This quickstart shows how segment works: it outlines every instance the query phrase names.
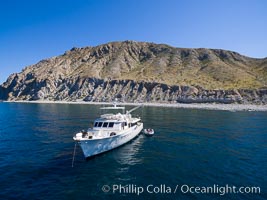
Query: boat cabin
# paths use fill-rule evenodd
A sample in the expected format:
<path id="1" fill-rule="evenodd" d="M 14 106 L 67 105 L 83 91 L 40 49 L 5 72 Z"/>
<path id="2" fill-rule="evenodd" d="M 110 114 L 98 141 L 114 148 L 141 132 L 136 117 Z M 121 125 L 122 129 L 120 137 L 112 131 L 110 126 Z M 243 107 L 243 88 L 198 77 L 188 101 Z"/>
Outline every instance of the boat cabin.
<path id="1" fill-rule="evenodd" d="M 131 114 L 127 114 L 127 115 L 119 113 L 115 114 L 104 114 L 100 116 L 100 118 L 95 120 L 93 129 L 96 130 L 116 130 L 118 131 L 126 129 L 131 127 L 137 125 L 137 122 L 141 120 L 140 119 L 134 118 L 131 117 Z"/>
<path id="2" fill-rule="evenodd" d="M 96 130 L 116 130 L 118 131 L 127 129 L 136 125 L 139 120 L 140 119 L 131 120 L 127 119 L 123 120 L 108 120 L 104 118 L 100 118 L 96 120 L 95 120 L 93 129 Z"/>
<path id="3" fill-rule="evenodd" d="M 101 139 L 114 136 L 117 135 L 130 133 L 140 129 L 140 124 L 142 127 L 141 119 L 139 118 L 132 118 L 131 114 L 130 113 L 140 107 L 140 106 L 134 108 L 130 110 L 125 113 L 124 107 L 117 107 L 115 103 L 114 107 L 104 107 L 100 109 L 107 110 L 123 110 L 123 114 L 119 113 L 115 114 L 111 113 L 103 114 L 99 118 L 95 120 L 92 128 L 88 128 L 88 130 L 86 131 L 80 131 L 82 132 L 76 134 L 76 139 L 78 140 L 97 139 Z"/>

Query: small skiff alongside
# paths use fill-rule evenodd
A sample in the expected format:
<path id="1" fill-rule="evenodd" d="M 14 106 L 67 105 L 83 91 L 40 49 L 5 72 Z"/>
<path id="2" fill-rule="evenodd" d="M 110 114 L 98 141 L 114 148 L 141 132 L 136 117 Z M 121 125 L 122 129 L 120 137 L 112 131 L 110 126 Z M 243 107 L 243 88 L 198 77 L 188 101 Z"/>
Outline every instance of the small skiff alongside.
<path id="1" fill-rule="evenodd" d="M 145 135 L 150 136 L 154 135 L 154 130 L 149 128 L 150 129 L 144 129 L 143 131 Z"/>

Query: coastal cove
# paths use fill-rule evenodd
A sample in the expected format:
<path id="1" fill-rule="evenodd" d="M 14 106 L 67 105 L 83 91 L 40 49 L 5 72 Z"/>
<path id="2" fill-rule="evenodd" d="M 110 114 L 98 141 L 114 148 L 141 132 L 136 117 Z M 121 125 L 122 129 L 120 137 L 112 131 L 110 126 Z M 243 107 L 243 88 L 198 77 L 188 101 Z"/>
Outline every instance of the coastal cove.
<path id="1" fill-rule="evenodd" d="M 186 200 L 267 200 L 267 11 L 267 1 L 204 1 L 150 0 L 142 1 L 48 0 L 46 1 L 2 1 L 0 9 L 1 22 L 0 47 L 0 200 Z"/>
<path id="2" fill-rule="evenodd" d="M 74 146 L 73 135 L 82 129 L 86 129 L 99 114 L 99 108 L 103 106 L 101 102 L 92 104 L 77 102 L 50 102 L 12 103 L 0 102 L 0 109 L 0 171 L 1 175 L 0 199 L 116 199 L 120 198 L 135 199 L 223 199 L 252 199 L 261 200 L 266 199 L 267 184 L 265 179 L 267 162 L 266 140 L 267 136 L 267 112 L 247 111 L 241 110 L 233 113 L 226 110 L 188 109 L 181 109 L 177 107 L 145 106 L 134 113 L 142 118 L 145 128 L 152 127 L 156 134 L 152 137 L 147 137 L 141 134 L 130 142 L 118 148 L 87 160 L 83 157 L 81 149 L 77 148 L 74 167 L 71 167 Z M 199 194 L 183 193 L 179 190 L 176 194 L 152 193 L 144 192 L 138 196 L 134 193 L 103 192 L 103 186 L 119 185 L 126 186 L 146 187 L 151 184 L 160 187 L 164 185 L 173 189 L 177 185 L 200 186 L 223 186 L 227 185 L 239 187 L 253 186 L 261 188 L 261 194 Z M 125 106 L 129 109 L 134 106 L 129 104 Z"/>

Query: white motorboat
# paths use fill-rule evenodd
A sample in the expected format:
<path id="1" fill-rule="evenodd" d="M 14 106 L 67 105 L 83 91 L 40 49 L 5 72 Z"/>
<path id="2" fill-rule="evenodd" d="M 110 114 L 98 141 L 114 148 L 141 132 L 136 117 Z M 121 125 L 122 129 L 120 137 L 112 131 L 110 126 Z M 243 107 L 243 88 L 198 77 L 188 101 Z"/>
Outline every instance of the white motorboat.
<path id="1" fill-rule="evenodd" d="M 90 128 L 86 131 L 82 131 L 76 134 L 73 138 L 80 146 L 82 150 L 85 157 L 90 157 L 110 150 L 120 146 L 128 142 L 137 136 L 141 132 L 143 128 L 143 124 L 140 118 L 132 117 L 131 113 L 135 110 L 141 106 L 139 106 L 134 108 L 130 110 L 125 112 L 125 107 L 118 107 L 115 103 L 113 107 L 104 107 L 100 109 L 105 110 L 122 110 L 122 113 L 119 112 L 115 114 L 110 113 L 101 115 L 100 118 L 96 119 L 92 128 Z"/>
<path id="2" fill-rule="evenodd" d="M 143 131 L 145 135 L 150 136 L 154 135 L 154 130 L 149 128 L 150 129 L 144 129 L 144 131 Z"/>

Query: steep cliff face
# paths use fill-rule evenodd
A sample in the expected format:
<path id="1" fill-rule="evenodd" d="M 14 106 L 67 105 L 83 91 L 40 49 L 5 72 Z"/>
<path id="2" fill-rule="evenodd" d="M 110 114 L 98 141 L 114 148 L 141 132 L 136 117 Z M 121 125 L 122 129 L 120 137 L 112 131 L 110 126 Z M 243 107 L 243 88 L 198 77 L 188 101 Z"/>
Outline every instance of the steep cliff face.
<path id="1" fill-rule="evenodd" d="M 184 49 L 171 47 L 167 45 L 138 42 L 126 41 L 105 44 L 96 47 L 74 48 L 60 56 L 40 61 L 39 63 L 25 68 L 21 73 L 11 75 L 8 79 L 0 88 L 0 98 L 4 100 L 63 100 L 72 101 L 76 100 L 93 101 L 110 101 L 116 97 L 126 102 L 189 102 L 252 103 L 267 103 L 266 89 L 262 89 L 267 86 L 267 60 L 248 58 L 237 53 L 223 50 L 201 49 Z"/>

